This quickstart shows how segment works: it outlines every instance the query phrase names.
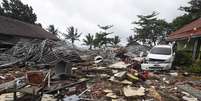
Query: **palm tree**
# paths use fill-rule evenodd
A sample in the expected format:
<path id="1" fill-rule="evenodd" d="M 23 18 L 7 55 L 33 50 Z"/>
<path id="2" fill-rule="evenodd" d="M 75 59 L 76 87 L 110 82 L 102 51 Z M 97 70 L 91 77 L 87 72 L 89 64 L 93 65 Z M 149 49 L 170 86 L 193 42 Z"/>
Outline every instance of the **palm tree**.
<path id="1" fill-rule="evenodd" d="M 91 50 L 93 45 L 94 45 L 94 36 L 89 33 L 87 33 L 89 34 L 85 36 L 86 38 L 87 39 L 83 39 L 83 41 L 85 45 L 89 46 L 90 51 Z"/>
<path id="2" fill-rule="evenodd" d="M 129 43 L 132 43 L 134 40 L 134 38 L 131 34 L 127 39 L 128 44 Z"/>
<path id="3" fill-rule="evenodd" d="M 58 29 L 55 28 L 54 25 L 49 25 L 49 27 L 47 29 L 49 32 L 55 35 L 59 34 L 58 33 Z"/>
<path id="4" fill-rule="evenodd" d="M 103 44 L 104 35 L 100 33 L 96 33 L 95 36 L 94 43 L 93 41 L 94 48 L 99 47 L 97 48 L 101 48 Z"/>
<path id="5" fill-rule="evenodd" d="M 65 39 L 70 40 L 73 46 L 74 46 L 74 42 L 77 40 L 79 40 L 79 36 L 80 38 L 81 34 L 82 33 L 78 34 L 78 30 L 72 26 L 71 26 L 67 28 L 67 34 L 64 34 L 65 38 Z"/>
<path id="6" fill-rule="evenodd" d="M 137 45 L 138 45 L 140 44 L 136 41 L 138 41 L 138 37 L 134 35 L 135 36 L 130 35 L 127 39 L 128 44 L 127 45 L 127 46 L 132 44 Z"/>
<path id="7" fill-rule="evenodd" d="M 114 39 L 113 37 L 111 41 L 113 45 L 117 46 L 118 42 L 119 44 L 121 40 L 120 40 L 119 36 L 115 36 Z"/>

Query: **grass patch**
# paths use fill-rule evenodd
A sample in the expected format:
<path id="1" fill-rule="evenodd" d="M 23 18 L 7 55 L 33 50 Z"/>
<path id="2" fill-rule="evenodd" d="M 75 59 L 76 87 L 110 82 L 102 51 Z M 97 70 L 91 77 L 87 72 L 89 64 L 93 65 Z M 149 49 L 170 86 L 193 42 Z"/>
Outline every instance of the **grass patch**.
<path id="1" fill-rule="evenodd" d="M 192 56 L 190 52 L 186 51 L 176 51 L 176 53 L 175 57 L 174 62 L 173 61 L 174 66 L 183 66 L 187 67 L 191 66 L 193 62 L 192 61 Z"/>
<path id="2" fill-rule="evenodd" d="M 187 72 L 196 73 L 201 73 L 201 61 L 196 61 L 198 62 L 194 62 L 191 66 L 185 68 L 185 70 L 189 71 Z"/>
<path id="3" fill-rule="evenodd" d="M 188 72 L 193 73 L 201 73 L 201 60 L 197 61 L 192 61 L 192 53 L 188 51 L 176 51 L 175 60 L 173 63 L 174 66 L 178 66 L 183 68 L 180 68 Z"/>

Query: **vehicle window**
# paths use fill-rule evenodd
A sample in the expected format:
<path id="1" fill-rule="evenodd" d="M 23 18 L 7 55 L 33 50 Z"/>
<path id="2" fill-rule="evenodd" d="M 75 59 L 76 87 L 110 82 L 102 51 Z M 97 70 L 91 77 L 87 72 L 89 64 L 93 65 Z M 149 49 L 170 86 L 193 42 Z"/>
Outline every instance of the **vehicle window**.
<path id="1" fill-rule="evenodd" d="M 172 54 L 171 53 L 171 48 L 167 48 L 155 47 L 156 48 L 152 48 L 150 52 L 150 53 L 155 54 L 168 55 Z"/>

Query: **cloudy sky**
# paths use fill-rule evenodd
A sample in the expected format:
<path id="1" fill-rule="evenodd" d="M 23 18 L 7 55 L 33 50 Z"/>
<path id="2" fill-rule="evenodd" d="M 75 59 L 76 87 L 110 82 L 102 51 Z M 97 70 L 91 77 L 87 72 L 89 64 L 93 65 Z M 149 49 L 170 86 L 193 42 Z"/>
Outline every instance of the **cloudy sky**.
<path id="1" fill-rule="evenodd" d="M 112 35 L 119 35 L 122 39 L 122 43 L 125 44 L 126 42 L 126 37 L 134 33 L 131 30 L 133 26 L 130 22 L 136 21 L 138 20 L 136 15 L 149 14 L 153 11 L 159 12 L 159 18 L 165 19 L 165 20 L 169 22 L 173 20 L 175 17 L 185 13 L 178 10 L 179 6 L 185 6 L 189 0 L 21 0 L 25 3 L 28 4 L 33 7 L 35 13 L 37 14 L 38 18 L 38 22 L 42 23 L 43 27 L 46 27 L 51 24 L 54 24 L 60 31 L 65 32 L 67 27 L 73 25 L 71 26 L 77 27 L 79 31 L 83 33 L 81 37 L 82 39 L 88 33 L 94 34 L 100 30 L 97 26 L 98 24 L 102 25 L 106 25 L 111 24 L 115 26 L 109 30 L 115 33 Z M 81 44 L 77 42 L 76 44 Z"/>

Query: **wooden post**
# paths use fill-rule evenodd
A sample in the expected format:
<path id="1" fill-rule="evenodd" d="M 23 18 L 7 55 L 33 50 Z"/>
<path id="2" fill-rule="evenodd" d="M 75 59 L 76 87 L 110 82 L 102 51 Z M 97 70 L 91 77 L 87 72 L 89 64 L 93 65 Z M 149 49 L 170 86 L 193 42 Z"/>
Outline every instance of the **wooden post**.
<path id="1" fill-rule="evenodd" d="M 196 55 L 197 51 L 198 43 L 199 39 L 195 39 L 194 46 L 193 44 L 193 49 L 192 60 L 194 61 L 196 58 L 197 53 Z"/>
<path id="2" fill-rule="evenodd" d="M 196 57 L 196 60 L 200 60 L 200 52 L 201 42 L 201 38 L 198 38 L 198 43 L 197 50 L 196 55 L 197 53 Z"/>
<path id="3" fill-rule="evenodd" d="M 14 93 L 13 97 L 14 95 L 13 100 L 16 101 L 17 99 L 17 91 L 16 93 L 17 85 L 15 80 L 14 89 Z"/>

